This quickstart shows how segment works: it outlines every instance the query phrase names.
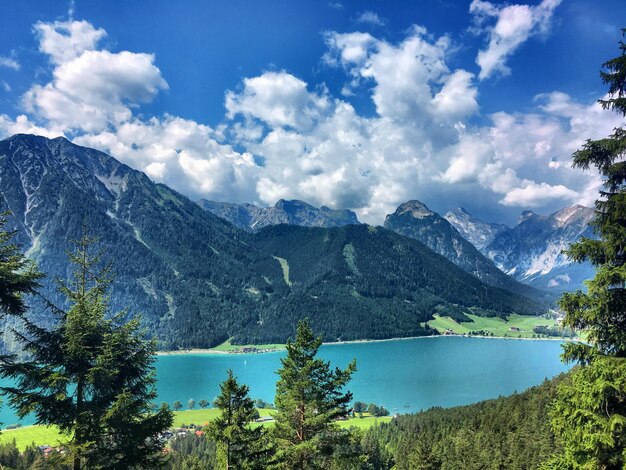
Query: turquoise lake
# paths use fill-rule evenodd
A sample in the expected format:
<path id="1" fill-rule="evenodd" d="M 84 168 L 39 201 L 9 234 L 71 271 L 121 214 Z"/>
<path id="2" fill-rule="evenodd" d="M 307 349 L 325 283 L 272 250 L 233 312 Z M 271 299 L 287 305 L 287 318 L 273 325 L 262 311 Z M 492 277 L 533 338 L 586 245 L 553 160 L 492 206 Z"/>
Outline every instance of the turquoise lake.
<path id="1" fill-rule="evenodd" d="M 522 391 L 569 369 L 560 361 L 561 343 L 557 341 L 544 341 L 450 337 L 438 337 L 378 342 L 325 345 L 320 348 L 320 356 L 331 362 L 333 366 L 345 367 L 355 356 L 358 368 L 348 388 L 357 400 L 384 405 L 392 414 L 413 412 L 436 406 L 447 407 L 461 405 Z M 273 401 L 277 376 L 275 372 L 280 366 L 280 358 L 285 355 L 285 351 L 261 354 L 191 354 L 158 356 L 157 367 L 159 402 L 181 401 L 185 406 L 189 399 L 212 401 L 218 393 L 220 382 L 225 379 L 227 369 L 232 369 L 240 382 L 249 384 L 251 397 Z M 11 409 L 5 404 L 0 411 L 0 420 L 4 426 L 18 421 Z M 30 424 L 33 420 L 25 419 L 23 424 Z"/>

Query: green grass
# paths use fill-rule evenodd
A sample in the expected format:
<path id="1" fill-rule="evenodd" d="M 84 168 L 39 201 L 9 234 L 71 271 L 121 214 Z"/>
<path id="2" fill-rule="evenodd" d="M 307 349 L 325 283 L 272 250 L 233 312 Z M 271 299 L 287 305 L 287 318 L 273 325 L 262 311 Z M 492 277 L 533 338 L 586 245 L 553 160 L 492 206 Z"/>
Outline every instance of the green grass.
<path id="1" fill-rule="evenodd" d="M 10 442 L 14 439 L 18 450 L 24 450 L 29 444 L 57 446 L 60 442 L 67 440 L 67 436 L 62 435 L 56 427 L 52 426 L 49 427 L 33 425 L 35 426 L 27 426 L 13 430 L 3 430 L 0 436 L 0 443 Z M 199 426 L 204 426 L 210 421 L 218 416 L 219 410 L 212 408 L 207 409 L 197 409 L 174 412 L 174 416 L 173 427 L 180 427 L 184 424 L 188 425 L 193 424 Z M 339 422 L 339 426 L 343 428 L 356 427 L 360 429 L 366 429 L 378 423 L 389 422 L 391 417 L 381 417 L 377 418 L 368 416 L 361 418 L 353 418 Z M 260 409 L 259 413 L 261 417 L 270 416 L 277 411 L 269 409 Z M 270 427 L 274 425 L 273 421 L 260 424 L 256 424 Z"/>
<path id="2" fill-rule="evenodd" d="M 338 425 L 342 428 L 346 428 L 355 427 L 363 430 L 371 427 L 377 424 L 390 422 L 392 418 L 391 416 L 386 416 L 384 417 L 375 417 L 351 418 L 345 421 L 340 421 Z"/>
<path id="3" fill-rule="evenodd" d="M 459 323 L 448 317 L 442 317 L 435 315 L 435 319 L 428 322 L 428 325 L 443 333 L 448 329 L 457 334 L 466 334 L 472 331 L 483 330 L 499 337 L 528 338 L 532 338 L 534 334 L 533 327 L 541 325 L 552 327 L 557 325 L 556 321 L 544 317 L 524 316 L 515 314 L 511 315 L 505 320 L 501 318 L 493 317 L 482 317 L 472 314 L 466 315 L 471 318 L 473 322 L 465 323 Z M 521 329 L 519 331 L 510 331 L 513 327 Z"/>
<path id="4" fill-rule="evenodd" d="M 285 348 L 285 344 L 262 344 L 240 345 L 232 345 L 229 339 L 223 343 L 211 349 L 211 350 L 225 352 L 237 352 L 242 350 L 245 346 L 246 348 L 251 347 L 258 349 L 267 350 L 281 350 Z"/>
<path id="5" fill-rule="evenodd" d="M 289 270 L 289 265 L 286 259 L 275 256 L 272 257 L 277 260 L 279 262 L 283 272 L 283 277 L 285 282 L 288 286 L 292 286 L 292 282 L 290 281 Z"/>
<path id="6" fill-rule="evenodd" d="M 0 436 L 0 442 L 3 443 L 10 442 L 14 439 L 18 450 L 24 450 L 29 444 L 57 446 L 62 440 L 66 440 L 67 436 L 62 435 L 56 427 L 52 426 L 26 426 L 13 430 L 3 430 Z"/>

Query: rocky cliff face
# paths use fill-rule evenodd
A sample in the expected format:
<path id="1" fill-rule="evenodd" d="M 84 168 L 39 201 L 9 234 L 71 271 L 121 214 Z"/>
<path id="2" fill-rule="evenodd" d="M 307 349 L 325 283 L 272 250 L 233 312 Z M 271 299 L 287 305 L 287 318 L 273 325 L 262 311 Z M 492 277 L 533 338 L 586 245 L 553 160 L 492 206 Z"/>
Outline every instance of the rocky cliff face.
<path id="1" fill-rule="evenodd" d="M 583 280 L 593 277 L 594 269 L 588 264 L 573 264 L 562 252 L 581 237 L 595 237 L 589 225 L 594 216 L 594 209 L 576 205 L 543 217 L 530 211 L 525 211 L 521 214 L 518 225 L 499 234 L 493 241 L 483 248 L 483 252 L 501 269 L 517 279 L 535 286 L 560 291 L 580 288 Z"/>
<path id="2" fill-rule="evenodd" d="M 500 234 L 509 229 L 509 227 L 503 224 L 489 223 L 473 217 L 464 208 L 460 207 L 446 213 L 444 217 L 451 225 L 455 227 L 464 238 L 474 245 L 477 249 L 482 250 L 488 245 Z"/>

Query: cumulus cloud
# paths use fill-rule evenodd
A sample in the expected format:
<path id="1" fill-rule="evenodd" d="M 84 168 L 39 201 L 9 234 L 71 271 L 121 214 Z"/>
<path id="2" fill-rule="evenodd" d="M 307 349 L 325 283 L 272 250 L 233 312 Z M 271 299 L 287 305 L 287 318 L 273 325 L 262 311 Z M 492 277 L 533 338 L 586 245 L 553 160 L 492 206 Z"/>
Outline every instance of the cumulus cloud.
<path id="1" fill-rule="evenodd" d="M 254 178 L 256 167 L 252 154 L 236 152 L 231 146 L 218 143 L 215 131 L 211 128 L 193 121 L 169 115 L 165 115 L 162 119 L 154 118 L 147 121 L 136 119 L 121 124 L 113 131 L 107 131 L 95 134 L 85 134 L 74 139 L 75 143 L 101 149 L 136 168 L 143 170 L 153 179 L 166 184 L 192 197 L 210 197 L 222 200 L 248 201 L 256 199 L 254 191 Z"/>
<path id="2" fill-rule="evenodd" d="M 317 95 L 307 92 L 306 83 L 292 75 L 285 72 L 268 72 L 257 77 L 243 79 L 243 92 L 237 93 L 230 91 L 226 93 L 225 106 L 227 110 L 227 117 L 231 118 L 236 114 L 240 113 L 248 117 L 257 118 L 272 127 L 283 127 L 288 126 L 300 129 L 307 128 L 328 108 L 328 100 L 324 93 Z"/>
<path id="3" fill-rule="evenodd" d="M 368 34 L 360 33 L 330 33 L 325 36 L 329 51 L 325 58 L 328 65 L 341 65 L 353 78 L 351 85 L 356 87 L 364 80 L 374 82 L 372 98 L 379 116 L 401 121 L 454 120 L 474 113 L 479 108 L 476 99 L 477 94 L 472 74 L 462 69 L 451 72 L 446 63 L 446 58 L 450 48 L 450 40 L 446 35 L 434 40 L 429 40 L 427 30 L 417 26 L 412 28 L 408 36 L 397 45 L 375 38 Z"/>
<path id="4" fill-rule="evenodd" d="M 614 127 L 623 126 L 623 120 L 617 115 L 605 112 L 597 102 L 587 105 L 576 102 L 565 93 L 555 92 L 536 97 L 537 108 L 531 113 L 494 113 L 488 126 L 469 132 L 465 130 L 454 150 L 448 168 L 436 177 L 447 184 L 456 184 L 468 181 L 475 181 L 482 187 L 502 196 L 499 200 L 502 205 L 522 207 L 540 207 L 552 204 L 577 203 L 588 205 L 596 198 L 601 181 L 597 177 L 571 169 L 571 155 L 588 138 L 597 139 L 608 135 Z"/>
<path id="5" fill-rule="evenodd" d="M 37 24 L 40 49 L 51 58 L 52 75 L 49 83 L 34 86 L 21 98 L 25 113 L 15 118 L 0 114 L 0 135 L 25 132 L 51 136 L 68 135 L 77 143 L 98 148 L 191 197 L 241 202 L 275 203 L 278 198 L 301 198 L 314 204 L 355 210 L 363 222 L 378 223 L 401 202 L 415 198 L 446 208 L 468 198 L 481 198 L 485 205 L 553 210 L 570 203 L 589 204 L 602 180 L 571 168 L 571 154 L 585 138 L 603 137 L 621 123 L 619 117 L 603 110 L 597 104 L 580 103 L 559 91 L 536 96 L 531 113 L 493 113 L 481 127 L 470 120 L 479 112 L 478 83 L 471 71 L 450 68 L 451 42 L 447 36 L 433 37 L 423 28 L 414 26 L 400 42 L 390 42 L 366 33 L 325 33 L 328 50 L 322 61 L 345 72 L 344 96 L 335 96 L 322 84 L 309 83 L 287 71 L 269 72 L 243 78 L 239 86 L 225 93 L 225 121 L 214 127 L 168 114 L 145 118 L 137 112 L 141 104 L 153 100 L 167 85 L 152 55 L 127 51 L 111 52 L 98 45 L 106 33 L 85 22 Z M 373 115 L 361 116 L 345 97 L 353 94 L 370 98 L 376 111 Z M 485 22 L 502 10 L 483 1 Z M 71 48 L 67 51 L 58 45 L 63 42 Z"/>
<path id="6" fill-rule="evenodd" d="M 38 38 L 40 51 L 49 56 L 51 61 L 56 64 L 62 64 L 80 56 L 83 52 L 96 49 L 97 44 L 106 36 L 106 32 L 102 29 L 97 29 L 90 23 L 86 21 L 59 21 L 52 23 L 39 22 L 33 27 Z"/>
<path id="7" fill-rule="evenodd" d="M 160 89 L 167 89 L 167 84 L 154 64 L 154 56 L 147 54 L 140 54 L 124 51 L 117 53 L 87 50 L 79 56 L 58 65 L 53 72 L 53 81 L 45 85 L 35 85 L 24 96 L 23 103 L 26 110 L 56 126 L 71 130 L 79 129 L 89 132 L 99 131 L 128 120 L 132 117 L 131 107 L 136 104 L 151 101 Z"/>
<path id="8" fill-rule="evenodd" d="M 365 24 L 373 26 L 385 26 L 385 20 L 380 17 L 377 13 L 367 10 L 358 14 L 354 22 L 361 24 Z"/>
<path id="9" fill-rule="evenodd" d="M 522 5 L 518 4 L 499 6 L 483 0 L 473 0 L 470 6 L 470 12 L 474 18 L 474 31 L 487 34 L 488 43 L 485 49 L 480 50 L 475 61 L 480 67 L 479 79 L 483 80 L 497 74 L 506 75 L 510 74 L 510 68 L 505 64 L 511 54 L 533 35 L 547 33 L 554 10 L 560 4 L 562 0 L 542 0 L 540 4 L 536 6 Z"/>

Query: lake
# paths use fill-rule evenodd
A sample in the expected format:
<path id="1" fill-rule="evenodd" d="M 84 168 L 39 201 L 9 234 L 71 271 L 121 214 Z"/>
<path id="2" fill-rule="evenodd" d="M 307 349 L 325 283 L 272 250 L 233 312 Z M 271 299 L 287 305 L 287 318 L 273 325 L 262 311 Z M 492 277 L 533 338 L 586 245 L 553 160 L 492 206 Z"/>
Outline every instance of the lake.
<path id="1" fill-rule="evenodd" d="M 447 407 L 461 405 L 522 391 L 569 369 L 560 360 L 561 342 L 555 341 L 469 338 L 461 337 L 431 337 L 417 339 L 326 345 L 321 347 L 320 356 L 338 367 L 344 367 L 356 356 L 358 369 L 347 389 L 352 390 L 355 400 L 384 405 L 392 414 L 413 412 L 435 406 Z M 249 385 L 251 397 L 273 402 L 277 376 L 275 372 L 280 366 L 280 358 L 287 354 L 283 351 L 263 354 L 188 354 L 159 356 L 157 364 L 159 402 L 181 401 L 186 408 L 188 399 L 212 401 L 219 392 L 219 383 L 225 379 L 227 370 L 232 368 L 239 381 Z M 4 426 L 16 422 L 16 418 L 9 406 L 3 406 L 0 412 L 0 420 Z M 24 419 L 23 424 L 29 424 L 33 421 Z"/>

